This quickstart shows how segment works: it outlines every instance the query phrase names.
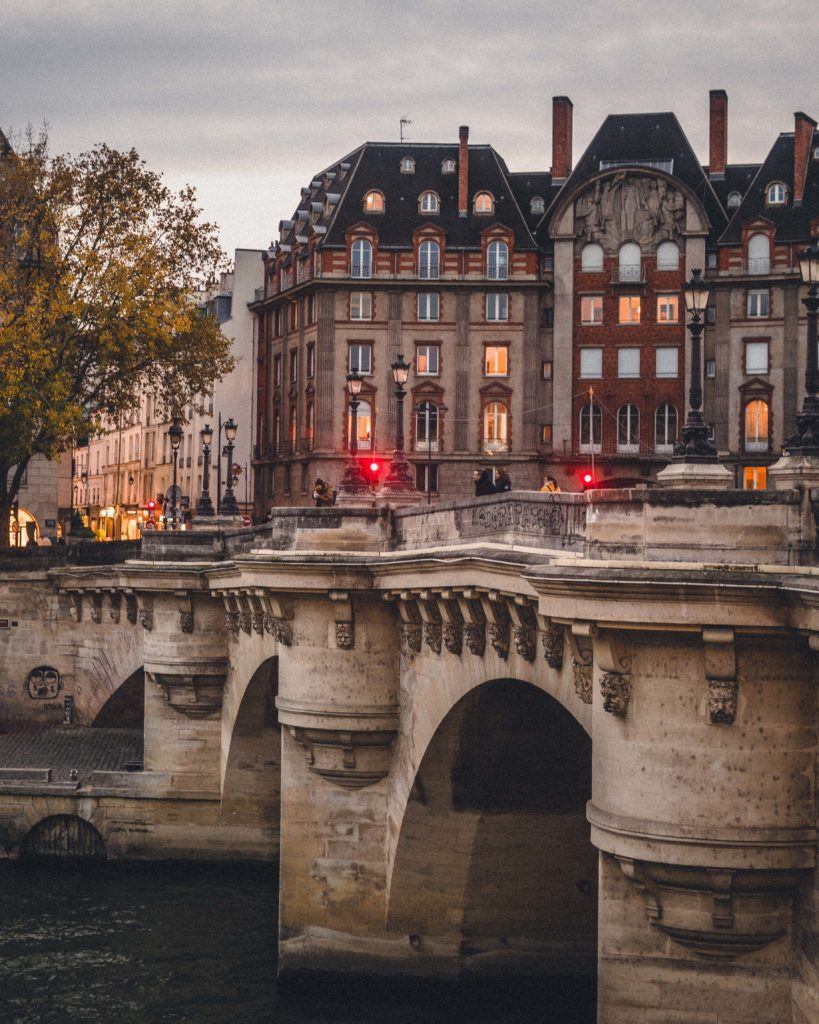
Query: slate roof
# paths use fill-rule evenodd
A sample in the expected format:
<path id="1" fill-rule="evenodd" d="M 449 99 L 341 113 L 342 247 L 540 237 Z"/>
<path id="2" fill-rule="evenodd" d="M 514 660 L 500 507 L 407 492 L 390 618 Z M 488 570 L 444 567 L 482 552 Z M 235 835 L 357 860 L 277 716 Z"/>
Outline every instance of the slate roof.
<path id="1" fill-rule="evenodd" d="M 817 143 L 818 133 L 814 131 L 802 205 L 796 206 L 792 202 L 794 133 L 783 133 L 779 135 L 745 195 L 742 204 L 735 211 L 730 223 L 719 239 L 720 244 L 740 244 L 743 225 L 758 217 L 764 217 L 776 226 L 776 242 L 807 241 L 810 235 L 810 222 L 819 215 L 819 161 L 813 157 L 813 148 Z M 789 190 L 787 203 L 780 206 L 766 206 L 766 187 L 777 180 L 786 184 Z"/>
<path id="2" fill-rule="evenodd" d="M 732 192 L 738 192 L 743 198 L 762 165 L 757 163 L 755 164 L 743 164 L 727 165 L 724 178 L 720 179 L 711 179 L 711 184 L 728 216 L 732 217 L 736 207 L 729 210 L 727 204 L 728 195 Z M 708 169 L 706 165 L 703 169 L 704 174 L 708 176 Z"/>

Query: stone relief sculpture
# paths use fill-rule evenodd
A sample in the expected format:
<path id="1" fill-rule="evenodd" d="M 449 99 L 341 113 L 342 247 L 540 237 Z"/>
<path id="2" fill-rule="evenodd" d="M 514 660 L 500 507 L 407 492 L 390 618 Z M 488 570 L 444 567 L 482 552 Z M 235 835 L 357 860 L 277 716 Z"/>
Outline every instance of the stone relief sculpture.
<path id="1" fill-rule="evenodd" d="M 679 240 L 685 224 L 685 199 L 682 193 L 668 184 L 664 179 L 634 174 L 623 171 L 606 180 L 598 181 L 575 201 L 575 223 L 576 235 L 581 246 L 587 242 L 599 243 L 609 253 L 615 252 L 623 242 L 634 241 L 646 248 L 653 247 L 666 240 Z"/>
<path id="2" fill-rule="evenodd" d="M 734 723 L 737 713 L 738 683 L 734 680 L 708 679 L 707 690 L 707 706 L 710 722 L 714 724 L 730 725 Z"/>

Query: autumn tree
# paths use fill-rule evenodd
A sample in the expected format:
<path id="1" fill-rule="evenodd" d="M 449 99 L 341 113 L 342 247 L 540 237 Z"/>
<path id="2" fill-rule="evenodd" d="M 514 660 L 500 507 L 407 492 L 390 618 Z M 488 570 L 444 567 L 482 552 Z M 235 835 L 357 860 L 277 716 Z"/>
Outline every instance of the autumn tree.
<path id="1" fill-rule="evenodd" d="M 99 430 L 103 424 L 136 408 L 142 395 L 148 391 L 173 414 L 212 389 L 213 383 L 233 367 L 229 341 L 195 303 L 195 296 L 225 265 L 214 225 L 201 221 L 194 190 L 189 186 L 176 193 L 132 151 L 122 153 L 102 144 L 78 156 L 50 156 L 45 134 L 35 137 L 30 131 L 21 144 L 0 153 L 0 546 L 8 546 L 10 513 L 28 463 L 36 454 L 51 458 L 70 448 L 77 437 Z"/>

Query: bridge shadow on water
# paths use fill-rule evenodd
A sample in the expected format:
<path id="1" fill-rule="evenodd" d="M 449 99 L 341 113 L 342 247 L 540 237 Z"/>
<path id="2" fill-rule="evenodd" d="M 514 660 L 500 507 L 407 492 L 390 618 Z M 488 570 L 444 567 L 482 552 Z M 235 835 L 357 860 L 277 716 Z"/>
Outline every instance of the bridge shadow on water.
<path id="1" fill-rule="evenodd" d="M 168 862 L 148 864 L 69 864 L 53 861 L 0 863 L 0 1004 L 3 1024 L 357 1024 L 473 1024 L 593 1024 L 595 997 L 592 979 L 535 980 L 520 978 L 454 984 L 442 982 L 410 983 L 400 978 L 357 981 L 316 977 L 291 982 L 283 992 L 276 985 L 277 894 L 275 866 Z"/>

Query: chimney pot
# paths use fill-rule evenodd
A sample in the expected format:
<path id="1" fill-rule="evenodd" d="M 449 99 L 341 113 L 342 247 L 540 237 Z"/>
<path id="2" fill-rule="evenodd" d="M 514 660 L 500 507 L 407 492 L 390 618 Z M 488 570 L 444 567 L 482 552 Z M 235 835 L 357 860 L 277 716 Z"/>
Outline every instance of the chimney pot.
<path id="1" fill-rule="evenodd" d="M 805 184 L 813 134 L 818 122 L 803 112 L 797 111 L 794 115 L 794 144 L 793 167 L 793 203 L 800 206 L 803 200 Z"/>
<path id="2" fill-rule="evenodd" d="M 553 106 L 552 123 L 552 160 L 551 173 L 553 181 L 561 182 L 568 178 L 572 168 L 572 130 L 573 104 L 568 96 L 554 96 L 552 102 Z"/>
<path id="3" fill-rule="evenodd" d="M 466 217 L 468 214 L 468 148 L 469 126 L 462 125 L 459 129 L 459 163 L 458 167 L 459 181 L 459 217 Z"/>
<path id="4" fill-rule="evenodd" d="M 709 96 L 710 104 L 709 131 L 709 178 L 724 178 L 727 164 L 728 120 L 728 99 L 726 91 L 721 89 L 710 90 Z"/>

